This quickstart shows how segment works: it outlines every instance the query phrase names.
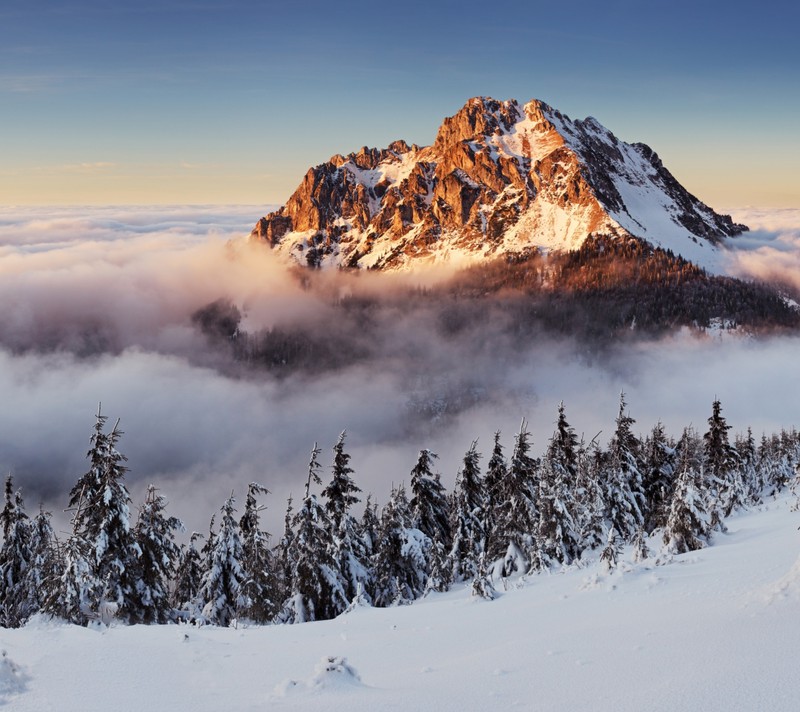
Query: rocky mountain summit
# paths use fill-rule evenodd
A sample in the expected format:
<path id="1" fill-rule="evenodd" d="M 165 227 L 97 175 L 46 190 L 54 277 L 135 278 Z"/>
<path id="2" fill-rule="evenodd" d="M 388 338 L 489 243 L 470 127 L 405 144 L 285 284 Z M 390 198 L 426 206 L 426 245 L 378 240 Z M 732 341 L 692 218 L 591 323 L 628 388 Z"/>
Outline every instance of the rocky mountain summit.
<path id="1" fill-rule="evenodd" d="M 748 229 L 717 213 L 687 192 L 664 166 L 656 153 L 646 145 L 621 141 L 594 119 L 574 120 L 537 99 L 522 106 L 514 100 L 500 102 L 490 98 L 472 98 L 453 116 L 445 119 L 432 146 L 421 147 L 398 140 L 385 149 L 364 148 L 347 156 L 335 155 L 329 161 L 310 169 L 285 206 L 259 220 L 251 235 L 298 262 L 309 265 L 402 270 L 423 262 L 459 261 L 465 264 L 508 254 L 524 256 L 537 251 L 577 250 L 590 236 L 616 238 L 637 237 L 712 270 L 721 244 L 728 238 Z"/>

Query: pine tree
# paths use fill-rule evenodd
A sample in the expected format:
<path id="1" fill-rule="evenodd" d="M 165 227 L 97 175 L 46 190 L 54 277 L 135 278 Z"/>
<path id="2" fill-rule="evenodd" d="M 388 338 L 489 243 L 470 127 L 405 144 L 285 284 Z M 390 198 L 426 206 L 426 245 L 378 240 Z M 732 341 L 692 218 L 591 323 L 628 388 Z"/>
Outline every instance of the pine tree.
<path id="1" fill-rule="evenodd" d="M 428 567 L 429 569 L 426 580 L 423 595 L 433 592 L 444 592 L 449 590 L 452 580 L 452 565 L 444 545 L 437 536 L 432 540 L 428 553 Z"/>
<path id="2" fill-rule="evenodd" d="M 645 504 L 644 529 L 648 534 L 665 525 L 675 486 L 675 450 L 667 441 L 663 424 L 658 422 L 645 442 L 643 448 L 643 481 Z"/>
<path id="3" fill-rule="evenodd" d="M 736 439 L 735 447 L 740 465 L 748 503 L 757 504 L 762 501 L 762 494 L 765 484 L 762 471 L 758 462 L 758 454 L 752 431 L 748 426 L 745 438 L 740 437 Z"/>
<path id="4" fill-rule="evenodd" d="M 495 571 L 501 576 L 506 577 L 516 572 L 525 574 L 536 554 L 536 542 L 533 534 L 538 523 L 538 513 L 536 503 L 538 498 L 537 475 L 540 463 L 529 455 L 531 446 L 526 423 L 523 419 L 515 444 L 507 475 L 503 481 L 497 498 L 498 506 L 495 533 L 493 537 L 493 552 L 502 552 Z"/>
<path id="5" fill-rule="evenodd" d="M 270 622 L 278 612 L 277 596 L 278 592 L 275 579 L 275 565 L 269 545 L 270 535 L 261 529 L 260 514 L 264 507 L 258 505 L 256 497 L 260 494 L 268 494 L 270 490 L 257 483 L 249 483 L 244 511 L 239 523 L 242 543 L 242 564 L 244 571 L 244 579 L 242 591 L 248 602 L 241 615 L 258 623 Z"/>
<path id="6" fill-rule="evenodd" d="M 745 505 L 746 494 L 739 467 L 737 451 L 730 445 L 728 432 L 731 428 L 721 414 L 721 405 L 719 400 L 715 399 L 712 406 L 712 414 L 708 420 L 709 429 L 704 436 L 704 472 L 707 479 L 707 489 L 710 495 L 709 506 L 712 526 L 724 532 L 725 528 L 722 520 L 727 517 L 736 509 Z"/>
<path id="7" fill-rule="evenodd" d="M 486 557 L 482 552 L 479 562 L 477 572 L 472 584 L 472 595 L 487 600 L 494 600 L 497 595 L 496 589 L 494 587 L 491 577 L 487 571 L 486 566 Z"/>
<path id="8" fill-rule="evenodd" d="M 578 469 L 575 496 L 577 511 L 575 524 L 582 550 L 595 549 L 602 545 L 606 538 L 606 531 L 604 527 L 605 503 L 601 477 L 605 469 L 605 455 L 596 442 L 599 434 L 587 446 L 582 439 L 578 447 L 577 462 Z"/>
<path id="9" fill-rule="evenodd" d="M 326 510 L 334 531 L 340 530 L 343 520 L 348 514 L 351 507 L 360 501 L 355 494 L 361 491 L 355 484 L 352 478 L 354 471 L 350 466 L 350 455 L 343 449 L 347 431 L 342 431 L 334 447 L 334 457 L 331 481 L 322 492 L 322 496 L 326 498 Z"/>
<path id="10" fill-rule="evenodd" d="M 334 565 L 334 570 L 340 573 L 347 601 L 352 601 L 356 596 L 358 591 L 366 592 L 370 588 L 369 579 L 367 546 L 361 538 L 358 529 L 358 524 L 350 513 L 350 508 L 360 501 L 356 495 L 360 490 L 352 479 L 353 469 L 349 466 L 350 456 L 343 448 L 346 434 L 343 430 L 334 448 L 334 456 L 331 481 L 321 494 L 327 498 L 325 508 L 331 523 L 331 554 Z"/>
<path id="11" fill-rule="evenodd" d="M 96 568 L 94 551 L 83 537 L 74 533 L 66 541 L 58 557 L 59 563 L 55 585 L 50 588 L 42 611 L 78 625 L 85 625 L 91 621 L 100 619 L 99 605 L 102 583 L 95 575 Z"/>
<path id="12" fill-rule="evenodd" d="M 400 486 L 392 489 L 389 500 L 383 509 L 381 515 L 379 544 L 374 559 L 374 591 L 373 600 L 375 605 L 381 607 L 410 603 L 424 593 L 427 574 L 427 561 L 423 545 L 427 538 L 418 529 L 411 527 L 411 513 L 404 486 Z"/>
<path id="13" fill-rule="evenodd" d="M 373 557 L 377 550 L 378 544 L 380 523 L 376 512 L 377 504 L 373 504 L 371 495 L 368 495 L 358 530 L 360 538 L 363 544 L 367 562 Z"/>
<path id="14" fill-rule="evenodd" d="M 29 548 L 31 555 L 28 568 L 25 574 L 25 582 L 24 586 L 27 597 L 26 608 L 32 613 L 43 610 L 56 585 L 59 568 L 57 542 L 51 523 L 51 514 L 40 507 L 40 512 L 31 523 Z"/>
<path id="15" fill-rule="evenodd" d="M 196 541 L 204 536 L 199 533 L 193 531 L 188 545 L 182 545 L 176 570 L 174 588 L 171 598 L 173 608 L 186 614 L 190 620 L 198 620 L 201 616 L 200 593 L 203 581 L 204 570 L 203 561 L 199 552 L 196 547 Z"/>
<path id="16" fill-rule="evenodd" d="M 639 462 L 639 443 L 631 428 L 635 420 L 627 414 L 624 392 L 620 396 L 620 403 L 615 432 L 609 447 L 607 467 L 605 474 L 605 492 L 606 516 L 609 528 L 614 528 L 616 535 L 624 541 L 629 540 L 643 523 L 644 495 L 642 478 Z"/>
<path id="17" fill-rule="evenodd" d="M 32 560 L 31 541 L 31 525 L 28 517 L 24 510 L 24 505 L 20 491 L 14 492 L 12 476 L 8 474 L 5 485 L 5 504 L 0 516 L 4 537 L 0 553 L 0 626 L 8 628 L 20 627 L 33 612 L 28 605 L 29 597 L 26 587 L 26 574 Z"/>
<path id="18" fill-rule="evenodd" d="M 486 516 L 487 498 L 483 480 L 481 477 L 479 463 L 481 456 L 477 449 L 477 441 L 473 441 L 472 445 L 464 457 L 462 466 L 456 478 L 453 498 L 451 531 L 453 536 L 453 541 L 449 554 L 451 578 L 456 581 L 465 581 L 474 579 L 477 574 L 479 558 L 484 554 L 486 539 Z"/>
<path id="19" fill-rule="evenodd" d="M 679 554 L 699 549 L 707 543 L 711 525 L 706 509 L 707 496 L 704 489 L 706 483 L 702 475 L 694 439 L 689 431 L 685 431 L 679 446 L 678 477 L 663 535 L 664 551 L 670 554 Z"/>
<path id="20" fill-rule="evenodd" d="M 650 551 L 647 545 L 645 532 L 643 527 L 641 527 L 637 530 L 633 540 L 633 559 L 634 563 L 638 563 L 644 561 L 650 557 Z"/>
<path id="21" fill-rule="evenodd" d="M 182 522 L 175 517 L 166 517 L 164 511 L 168 501 L 160 494 L 152 484 L 148 488 L 146 502 L 140 507 L 138 520 L 134 530 L 134 537 L 141 552 L 139 559 L 135 612 L 136 620 L 146 624 L 168 622 L 171 609 L 169 591 L 169 586 L 175 573 L 176 566 L 180 558 L 180 549 L 174 540 L 175 532 L 184 530 Z"/>
<path id="22" fill-rule="evenodd" d="M 500 432 L 496 431 L 494 437 L 494 444 L 491 456 L 487 464 L 485 479 L 486 505 L 485 509 L 486 515 L 485 523 L 486 535 L 485 549 L 487 554 L 488 561 L 492 562 L 502 558 L 505 554 L 507 543 L 502 541 L 498 535 L 498 514 L 504 495 L 504 490 L 506 486 L 507 464 L 500 439 Z"/>
<path id="23" fill-rule="evenodd" d="M 221 517 L 218 531 L 210 535 L 208 543 L 208 565 L 202 580 L 199 599 L 202 603 L 202 614 L 207 622 L 224 627 L 229 626 L 249 603 L 242 589 L 244 571 L 242 566 L 243 550 L 238 526 L 234 516 L 234 507 L 235 501 L 233 491 L 220 510 Z"/>
<path id="24" fill-rule="evenodd" d="M 283 601 L 287 600 L 291 593 L 293 585 L 293 575 L 296 565 L 294 557 L 296 553 L 294 544 L 295 536 L 292 528 L 294 519 L 293 506 L 293 499 L 291 495 L 287 498 L 287 507 L 284 519 L 284 530 L 277 548 L 278 561 L 276 586 L 278 591 L 277 600 Z"/>
<path id="25" fill-rule="evenodd" d="M 107 416 L 101 416 L 99 409 L 87 456 L 90 460 L 90 470 L 79 479 L 70 494 L 69 506 L 73 509 L 73 536 L 82 539 L 84 543 L 71 546 L 72 553 L 88 550 L 92 577 L 101 583 L 96 612 L 104 618 L 114 612 L 124 620 L 135 620 L 138 614 L 135 608 L 137 560 L 141 553 L 130 525 L 130 496 L 123 480 L 127 469 L 123 464 L 126 459 L 116 448 L 122 434 L 117 423 L 109 434 L 102 432 Z"/>
<path id="26" fill-rule="evenodd" d="M 445 547 L 449 548 L 451 541 L 448 501 L 438 473 L 434 474 L 432 470 L 433 460 L 439 456 L 427 449 L 422 449 L 419 453 L 417 462 L 410 474 L 410 486 L 412 497 L 410 502 L 412 525 L 419 530 L 432 541 L 438 537 Z"/>
<path id="27" fill-rule="evenodd" d="M 784 430 L 779 434 L 775 434 L 763 442 L 761 450 L 763 454 L 761 458 L 765 482 L 770 496 L 775 497 L 791 482 L 795 474 L 795 464 L 800 457 L 797 448 L 797 433 L 792 434 Z"/>
<path id="28" fill-rule="evenodd" d="M 600 561 L 605 567 L 608 572 L 613 571 L 617 566 L 620 553 L 620 543 L 615 528 L 612 526 L 609 530 L 606 544 L 600 555 Z"/>
<path id="29" fill-rule="evenodd" d="M 321 451 L 315 443 L 310 460 L 303 502 L 293 520 L 294 537 L 288 558 L 292 560 L 294 565 L 291 575 L 292 584 L 291 595 L 285 602 L 280 616 L 284 622 L 295 623 L 333 618 L 346 609 L 348 604 L 341 577 L 331 556 L 330 522 L 324 509 L 311 492 L 311 483 L 321 484 L 318 457 Z"/>
<path id="30" fill-rule="evenodd" d="M 536 560 L 532 564 L 537 570 L 555 564 L 569 564 L 579 556 L 582 546 L 576 522 L 578 506 L 574 496 L 578 475 L 578 443 L 576 434 L 566 419 L 563 401 L 559 406 L 556 428 L 540 470 L 539 484 L 537 548 Z"/>

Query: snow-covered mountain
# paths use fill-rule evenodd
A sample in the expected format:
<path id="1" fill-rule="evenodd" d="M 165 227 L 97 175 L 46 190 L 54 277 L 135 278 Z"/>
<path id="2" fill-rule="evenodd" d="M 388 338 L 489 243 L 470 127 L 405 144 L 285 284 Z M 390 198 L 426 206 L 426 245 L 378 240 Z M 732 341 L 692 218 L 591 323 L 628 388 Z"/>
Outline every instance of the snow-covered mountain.
<path id="1" fill-rule="evenodd" d="M 655 152 L 643 143 L 626 144 L 592 118 L 574 120 L 537 99 L 522 106 L 514 100 L 501 102 L 490 98 L 472 98 L 454 116 L 444 119 L 433 146 L 421 147 L 397 140 L 384 150 L 363 148 L 357 153 L 335 157 L 311 169 L 285 206 L 258 221 L 251 237 L 267 242 L 277 251 L 303 264 L 403 270 L 422 262 L 458 261 L 467 263 L 504 254 L 525 254 L 533 248 L 569 250 L 579 247 L 589 235 L 634 236 L 671 251 L 703 267 L 714 269 L 719 248 L 725 239 L 748 229 L 717 213 L 687 192 L 664 166 Z"/>

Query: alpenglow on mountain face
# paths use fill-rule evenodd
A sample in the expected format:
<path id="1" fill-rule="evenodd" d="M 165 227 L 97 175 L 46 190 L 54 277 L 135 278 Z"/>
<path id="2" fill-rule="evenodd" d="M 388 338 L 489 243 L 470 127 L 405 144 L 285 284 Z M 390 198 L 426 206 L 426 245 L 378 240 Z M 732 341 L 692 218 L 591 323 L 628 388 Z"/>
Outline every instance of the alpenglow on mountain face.
<path id="1" fill-rule="evenodd" d="M 704 266 L 712 265 L 717 248 L 725 239 L 748 229 L 713 211 L 686 191 L 662 164 L 656 153 L 643 143 L 626 144 L 592 118 L 575 121 L 537 99 L 521 106 L 514 100 L 501 102 L 488 98 L 472 98 L 456 115 L 445 119 L 432 146 L 421 147 L 398 140 L 383 150 L 365 148 L 347 156 L 338 155 L 310 170 L 285 206 L 259 220 L 251 235 L 304 265 L 406 270 L 421 262 L 472 261 L 510 254 L 524 254 L 537 247 L 550 250 L 575 250 L 589 235 L 634 236 Z"/>

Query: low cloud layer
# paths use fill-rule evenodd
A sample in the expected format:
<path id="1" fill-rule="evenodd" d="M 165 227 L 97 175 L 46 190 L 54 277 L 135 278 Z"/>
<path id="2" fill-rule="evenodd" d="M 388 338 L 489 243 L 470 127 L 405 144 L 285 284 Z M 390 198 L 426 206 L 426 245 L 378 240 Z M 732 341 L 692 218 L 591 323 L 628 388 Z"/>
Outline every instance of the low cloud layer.
<path id="1" fill-rule="evenodd" d="M 735 238 L 736 249 L 730 252 L 727 269 L 730 273 L 736 276 L 764 281 L 777 282 L 793 289 L 795 293 L 800 294 L 800 209 L 744 209 L 733 212 L 734 220 L 748 225 L 752 231 Z"/>
<path id="2" fill-rule="evenodd" d="M 346 428 L 358 484 L 383 502 L 391 484 L 406 480 L 419 448 L 428 446 L 440 454 L 439 467 L 449 488 L 462 456 L 474 437 L 487 456 L 495 429 L 501 429 L 508 447 L 522 417 L 528 419 L 537 451 L 545 449 L 561 399 L 577 432 L 608 441 L 622 389 L 642 434 L 661 419 L 674 436 L 685 424 L 703 428 L 716 396 L 735 432 L 752 425 L 757 434 L 798 424 L 797 337 L 756 342 L 735 337 L 699 338 L 684 332 L 659 341 L 630 343 L 599 356 L 570 340 L 537 339 L 522 346 L 506 336 L 502 321 L 443 338 L 437 308 L 408 313 L 395 305 L 373 314 L 376 357 L 339 368 L 276 376 L 264 370 L 233 367 L 191 324 L 193 310 L 223 296 L 245 312 L 243 326 L 251 332 L 278 324 L 316 325 L 337 318 L 330 298 L 353 287 L 338 281 L 321 290 L 306 290 L 264 251 L 228 241 L 245 234 L 261 209 L 173 209 L 160 210 L 108 209 L 0 212 L 0 364 L 0 467 L 14 474 L 32 511 L 41 498 L 56 513 L 65 506 L 68 490 L 86 467 L 85 455 L 98 402 L 111 419 L 121 418 L 121 449 L 129 458 L 131 490 L 137 502 L 150 481 L 158 485 L 190 528 L 202 530 L 232 488 L 242 494 L 248 481 L 259 481 L 270 488 L 268 526 L 277 535 L 289 493 L 300 494 L 309 452 L 315 440 L 323 447 L 325 467 L 338 433 Z M 749 258 L 799 232 L 800 216 L 763 214 L 764 245 L 750 235 L 736 263 L 742 271 Z M 377 283 L 361 280 L 359 290 L 383 289 Z M 790 263 L 799 253 L 789 248 L 781 252 Z M 784 220 L 767 231 L 768 219 Z"/>

